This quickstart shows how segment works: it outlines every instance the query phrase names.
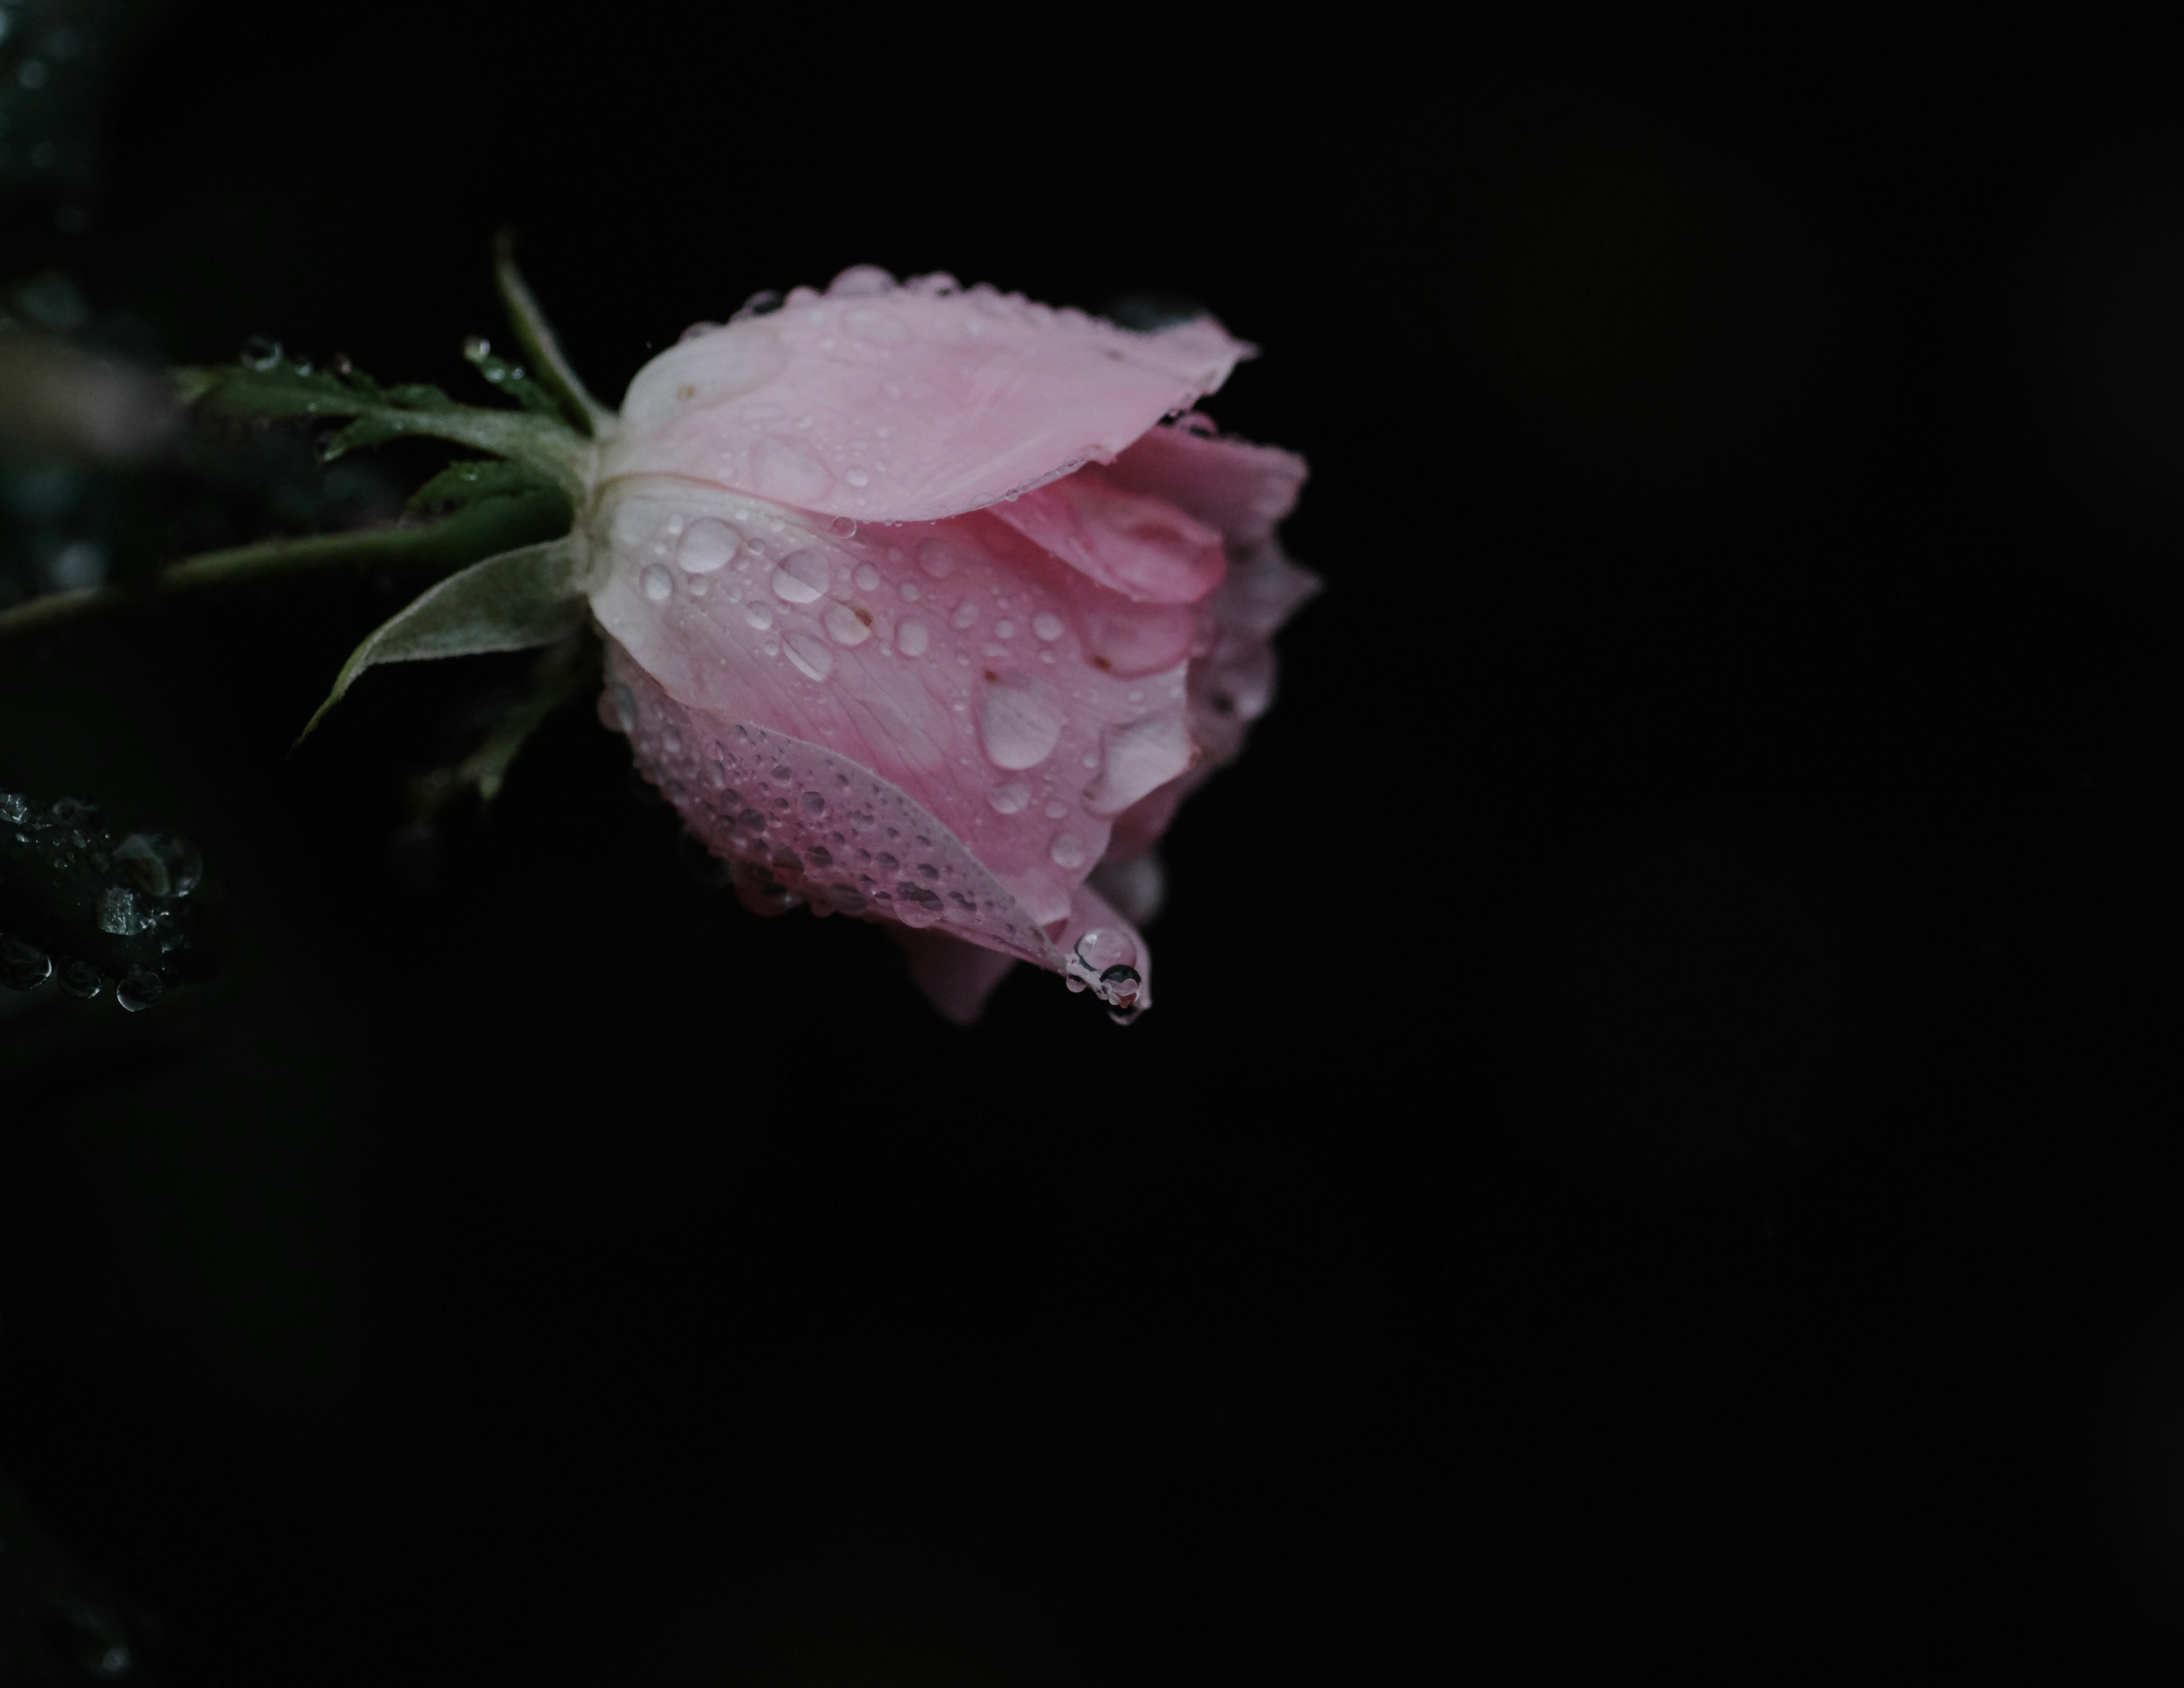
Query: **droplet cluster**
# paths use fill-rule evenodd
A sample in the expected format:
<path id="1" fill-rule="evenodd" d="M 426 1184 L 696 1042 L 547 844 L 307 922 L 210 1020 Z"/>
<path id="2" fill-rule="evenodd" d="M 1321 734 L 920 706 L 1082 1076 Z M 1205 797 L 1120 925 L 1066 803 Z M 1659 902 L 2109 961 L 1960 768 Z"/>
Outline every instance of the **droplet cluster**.
<path id="1" fill-rule="evenodd" d="M 97 805 L 66 796 L 44 806 L 14 792 L 0 791 L 0 983 L 17 991 L 34 990 L 51 981 L 69 994 L 88 999 L 109 991 L 125 1011 L 147 1009 L 178 980 L 208 972 L 217 952 L 198 899 L 203 865 L 196 847 L 169 833 L 145 830 L 117 838 Z"/>

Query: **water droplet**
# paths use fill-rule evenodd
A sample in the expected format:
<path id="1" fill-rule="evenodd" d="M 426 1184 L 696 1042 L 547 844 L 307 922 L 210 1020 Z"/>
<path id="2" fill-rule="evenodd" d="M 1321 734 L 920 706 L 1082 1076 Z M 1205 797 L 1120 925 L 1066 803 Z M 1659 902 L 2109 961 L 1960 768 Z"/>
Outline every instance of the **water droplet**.
<path id="1" fill-rule="evenodd" d="M 12 935 L 0 935 L 0 983 L 19 991 L 34 989 L 53 975 L 53 965 L 48 955 L 25 941 Z"/>
<path id="2" fill-rule="evenodd" d="M 276 368 L 283 359 L 283 348 L 280 342 L 265 335 L 252 335 L 243 342 L 239 360 L 253 370 L 267 371 Z"/>
<path id="3" fill-rule="evenodd" d="M 772 627 L 774 621 L 774 614 L 770 606 L 761 602 L 754 602 L 744 608 L 744 617 L 749 625 L 755 629 L 763 632 Z"/>
<path id="4" fill-rule="evenodd" d="M 1012 815 L 1023 810 L 1028 803 L 1031 794 L 1029 784 L 1022 780 L 1011 780 L 994 787 L 989 791 L 988 799 L 990 805 L 997 812 L 1006 815 Z"/>
<path id="5" fill-rule="evenodd" d="M 946 544 L 935 538 L 919 542 L 915 553 L 918 566 L 931 577 L 942 580 L 953 574 L 956 566 L 956 560 Z"/>
<path id="6" fill-rule="evenodd" d="M 883 578 L 877 568 L 869 563 L 862 563 L 856 567 L 854 577 L 855 583 L 859 589 L 868 593 L 875 591 L 881 586 Z"/>
<path id="7" fill-rule="evenodd" d="M 1139 950 L 1135 941 L 1127 931 L 1115 928 L 1095 928 L 1081 935 L 1074 947 L 1075 955 L 1095 973 L 1103 973 L 1118 966 L 1129 967 L 1139 960 Z"/>
<path id="8" fill-rule="evenodd" d="M 849 605 L 837 603 L 829 606 L 822 617 L 822 622 L 830 637 L 844 647 L 853 647 L 861 644 L 872 637 L 869 612 L 862 616 Z"/>
<path id="9" fill-rule="evenodd" d="M 1065 626 L 1060 617 L 1050 611 L 1039 611 L 1033 617 L 1031 625 L 1034 635 L 1042 641 L 1052 641 L 1061 638 L 1065 630 Z"/>
<path id="10" fill-rule="evenodd" d="M 21 824 L 30 814 L 30 805 L 27 800 L 19 794 L 0 791 L 0 821 L 11 824 Z"/>
<path id="11" fill-rule="evenodd" d="M 905 601 L 914 603 L 919 601 L 922 593 L 915 581 L 905 581 L 897 587 L 898 594 Z"/>
<path id="12" fill-rule="evenodd" d="M 84 1000 L 95 999 L 102 988 L 103 982 L 98 970 L 86 961 L 70 961 L 60 967 L 58 978 L 61 989 L 71 995 Z"/>
<path id="13" fill-rule="evenodd" d="M 851 487 L 862 488 L 869 484 L 869 476 L 863 469 L 853 467 L 845 471 L 844 478 Z"/>
<path id="14" fill-rule="evenodd" d="M 823 814 L 826 808 L 826 799 L 819 792 L 808 790 L 802 794 L 802 805 L 806 813 L 816 817 Z"/>
<path id="15" fill-rule="evenodd" d="M 975 623 L 978 614 L 978 605 L 972 600 L 967 597 L 959 605 L 950 619 L 952 626 L 959 631 L 967 630 Z"/>
<path id="16" fill-rule="evenodd" d="M 1011 621 L 1004 619 L 997 622 L 994 630 L 996 638 L 1006 640 L 1013 637 L 1017 630 L 1015 624 Z"/>
<path id="17" fill-rule="evenodd" d="M 1030 682 L 1012 678 L 990 686 L 980 705 L 978 723 L 981 742 L 989 758 L 998 766 L 1013 771 L 1032 767 L 1046 760 L 1059 742 L 1062 725 L 1060 717 Z"/>
<path id="18" fill-rule="evenodd" d="M 704 776 L 706 782 L 716 792 L 726 792 L 727 778 L 726 768 L 721 761 L 716 760 L 707 765 Z"/>
<path id="19" fill-rule="evenodd" d="M 1083 844 L 1071 833 L 1056 834 L 1050 843 L 1049 855 L 1055 864 L 1065 869 L 1074 869 L 1084 865 L 1085 853 Z"/>
<path id="20" fill-rule="evenodd" d="M 692 524 L 682 535 L 677 551 L 676 562 L 687 574 L 701 575 L 716 571 L 735 558 L 743 543 L 741 535 L 726 522 L 713 517 L 705 517 Z"/>
<path id="21" fill-rule="evenodd" d="M 138 967 L 127 972 L 116 984 L 115 1000 L 124 1010 L 133 1012 L 148 1008 L 163 995 L 164 985 L 159 975 L 145 968 Z"/>
<path id="22" fill-rule="evenodd" d="M 824 681 L 832 671 L 834 659 L 825 645 L 801 631 L 792 631 L 786 635 L 786 642 L 790 660 L 801 672 L 814 681 Z"/>
<path id="23" fill-rule="evenodd" d="M 95 922 L 101 930 L 114 935 L 125 937 L 136 935 L 147 923 L 138 906 L 135 894 L 124 887 L 106 887 L 100 892 L 96 908 Z"/>
<path id="24" fill-rule="evenodd" d="M 641 572 L 640 580 L 644 596 L 653 602 L 662 602 L 671 596 L 673 589 L 672 579 L 666 569 L 655 564 L 648 565 Z"/>
<path id="25" fill-rule="evenodd" d="M 1044 812 L 1047 818 L 1058 820 L 1063 818 L 1068 812 L 1067 805 L 1058 800 L 1050 800 L 1045 806 Z"/>
<path id="26" fill-rule="evenodd" d="M 776 569 L 772 582 L 773 592 L 786 602 L 800 604 L 814 602 L 826 592 L 831 577 L 827 559 L 816 550 L 805 549 L 794 553 Z"/>
<path id="27" fill-rule="evenodd" d="M 915 619 L 904 621 L 898 628 L 896 637 L 897 649 L 905 656 L 915 658 L 922 656 L 929 647 L 930 631 L 924 623 Z"/>

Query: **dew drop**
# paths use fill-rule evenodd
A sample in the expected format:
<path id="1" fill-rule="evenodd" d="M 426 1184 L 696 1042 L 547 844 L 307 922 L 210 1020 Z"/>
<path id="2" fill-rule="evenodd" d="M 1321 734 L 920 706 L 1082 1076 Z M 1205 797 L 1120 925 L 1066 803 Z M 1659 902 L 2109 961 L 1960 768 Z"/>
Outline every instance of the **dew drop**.
<path id="1" fill-rule="evenodd" d="M 734 559 L 742 544 L 741 535 L 722 520 L 706 516 L 692 524 L 682 535 L 677 551 L 676 563 L 688 574 L 702 575 L 716 572 Z"/>
<path id="2" fill-rule="evenodd" d="M 26 991 L 42 984 L 53 972 L 53 965 L 48 955 L 25 941 L 12 935 L 0 935 L 0 983 L 15 990 Z"/>
<path id="3" fill-rule="evenodd" d="M 916 556 L 918 565 L 927 575 L 935 579 L 945 579 L 956 571 L 956 560 L 953 554 L 943 542 L 936 538 L 928 538 L 919 543 L 916 549 Z"/>
<path id="4" fill-rule="evenodd" d="M 801 604 L 815 601 L 824 593 L 831 578 L 827 559 L 816 550 L 805 549 L 793 554 L 775 570 L 771 584 L 776 594 L 788 603 Z"/>
<path id="5" fill-rule="evenodd" d="M 102 987 L 102 980 L 97 969 L 87 962 L 77 961 L 66 963 L 59 969 L 58 982 L 62 989 L 70 994 L 85 1000 L 95 999 Z"/>
<path id="6" fill-rule="evenodd" d="M 1045 805 L 1043 811 L 1049 819 L 1060 820 L 1067 815 L 1068 810 L 1066 805 L 1058 800 L 1050 800 Z"/>
<path id="7" fill-rule="evenodd" d="M 1073 948 L 1077 957 L 1095 972 L 1103 974 L 1117 967 L 1134 967 L 1139 958 L 1138 944 L 1127 931 L 1115 928 L 1095 928 L 1084 932 Z"/>
<path id="8" fill-rule="evenodd" d="M 922 590 L 914 581 L 904 581 L 897 588 L 899 594 L 905 601 L 915 603 L 922 597 Z"/>
<path id="9" fill-rule="evenodd" d="M 1072 870 L 1082 866 L 1085 860 L 1084 846 L 1073 834 L 1064 833 L 1056 835 L 1050 842 L 1049 854 L 1056 866 Z"/>
<path id="10" fill-rule="evenodd" d="M 138 967 L 131 970 L 117 983 L 114 999 L 125 1011 L 134 1012 L 150 1007 L 164 993 L 164 985 L 159 975 L 145 968 Z"/>
<path id="11" fill-rule="evenodd" d="M 1065 630 L 1064 624 L 1060 618 L 1050 611 L 1040 611 L 1033 617 L 1031 625 L 1034 633 L 1039 640 L 1050 642 L 1060 638 Z"/>
<path id="12" fill-rule="evenodd" d="M 929 647 L 929 630 L 921 621 L 907 620 L 899 627 L 896 635 L 896 648 L 905 656 L 915 658 L 922 656 Z"/>
<path id="13" fill-rule="evenodd" d="M 998 812 L 1004 815 L 1011 815 L 1022 811 L 1028 804 L 1031 794 L 1029 785 L 1021 779 L 1009 781 L 991 788 L 988 795 L 989 804 Z"/>
<path id="14" fill-rule="evenodd" d="M 855 647 L 872 637 L 868 616 L 861 616 L 850 605 L 838 604 L 830 604 L 822 618 L 828 635 L 837 643 L 845 647 Z"/>
<path id="15" fill-rule="evenodd" d="M 998 638 L 1006 640 L 1013 637 L 1017 630 L 1015 624 L 1007 619 L 1004 619 L 997 622 L 994 630 L 995 635 Z"/>
<path id="16" fill-rule="evenodd" d="M 772 627 L 774 621 L 774 613 L 770 606 L 761 602 L 755 602 L 746 606 L 744 613 L 747 623 L 755 629 L 763 632 Z"/>
<path id="17" fill-rule="evenodd" d="M 851 487 L 862 488 L 869 484 L 869 476 L 865 470 L 853 467 L 845 471 L 844 478 Z"/>
<path id="18" fill-rule="evenodd" d="M 824 681 L 832 671 L 834 660 L 831 652 L 820 641 L 800 631 L 792 631 L 786 635 L 787 649 L 792 663 L 808 677 L 815 681 Z"/>
<path id="19" fill-rule="evenodd" d="M 859 589 L 868 593 L 877 590 L 882 583 L 882 575 L 870 562 L 858 565 L 854 576 L 855 583 Z"/>
<path id="20" fill-rule="evenodd" d="M 976 602 L 966 598 L 951 617 L 951 625 L 958 631 L 967 630 L 975 623 L 979 610 Z"/>
<path id="21" fill-rule="evenodd" d="M 991 685 L 980 705 L 978 724 L 982 744 L 989 758 L 998 766 L 1013 771 L 1034 767 L 1050 755 L 1059 740 L 1062 724 L 1056 712 L 1029 682 L 1011 679 Z"/>
<path id="22" fill-rule="evenodd" d="M 661 602 L 669 598 L 673 591 L 672 579 L 666 569 L 655 564 L 648 565 L 642 571 L 640 580 L 644 596 L 652 602 Z"/>

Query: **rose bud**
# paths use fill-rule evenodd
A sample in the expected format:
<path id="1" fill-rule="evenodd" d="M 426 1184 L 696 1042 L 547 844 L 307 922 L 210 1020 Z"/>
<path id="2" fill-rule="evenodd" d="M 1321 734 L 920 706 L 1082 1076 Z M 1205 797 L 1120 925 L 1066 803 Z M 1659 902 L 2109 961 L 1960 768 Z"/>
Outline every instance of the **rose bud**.
<path id="1" fill-rule="evenodd" d="M 1150 951 L 1138 928 L 1159 896 L 1153 849 L 1184 795 L 1240 747 L 1245 727 L 1273 699 L 1272 633 L 1318 583 L 1281 553 L 1273 529 L 1294 504 L 1306 468 L 1294 454 L 1221 437 L 1190 409 L 1251 351 L 1206 318 L 1145 333 L 936 276 L 899 286 L 880 270 L 855 269 L 822 293 L 800 287 L 777 312 L 694 329 L 638 373 L 601 454 L 596 495 L 581 526 L 607 659 L 602 718 L 630 735 L 639 768 L 730 872 L 744 905 L 770 913 L 798 905 L 896 922 L 918 982 L 945 1015 L 967 1024 L 1013 960 L 1057 971 L 1128 1018 L 1150 1003 Z"/>

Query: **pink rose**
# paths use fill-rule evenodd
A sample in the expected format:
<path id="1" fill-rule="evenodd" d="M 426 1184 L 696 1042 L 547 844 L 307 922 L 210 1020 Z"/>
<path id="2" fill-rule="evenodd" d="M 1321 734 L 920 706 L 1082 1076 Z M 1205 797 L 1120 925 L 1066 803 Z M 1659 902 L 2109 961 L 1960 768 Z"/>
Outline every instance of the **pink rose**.
<path id="1" fill-rule="evenodd" d="M 1154 847 L 1182 798 L 1230 755 L 1273 697 L 1272 633 L 1318 583 L 1281 554 L 1273 528 L 1293 505 L 1306 469 L 1294 454 L 1220 437 L 1189 409 L 1251 351 L 1206 319 L 1143 334 L 938 276 L 902 284 L 860 267 L 821 292 L 800 287 L 777 313 L 694 330 L 638 374 L 597 466 L 597 494 L 581 528 L 608 660 L 602 717 L 630 735 L 639 767 L 730 871 L 742 900 L 763 913 L 795 905 L 896 922 L 919 983 L 944 1014 L 967 1023 L 1013 960 L 1048 967 L 1128 1017 L 1150 1003 L 1150 952 L 1137 928 L 1159 898 Z"/>

